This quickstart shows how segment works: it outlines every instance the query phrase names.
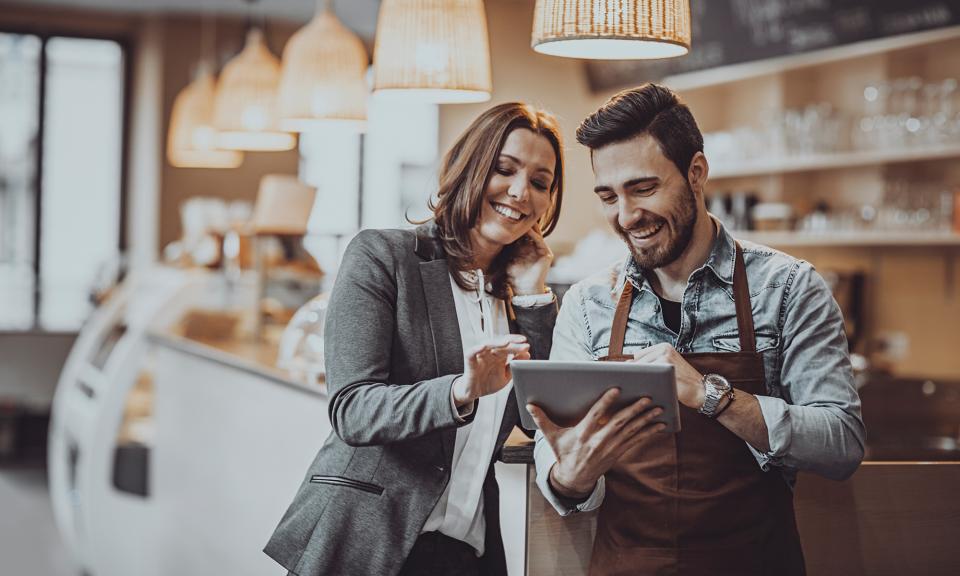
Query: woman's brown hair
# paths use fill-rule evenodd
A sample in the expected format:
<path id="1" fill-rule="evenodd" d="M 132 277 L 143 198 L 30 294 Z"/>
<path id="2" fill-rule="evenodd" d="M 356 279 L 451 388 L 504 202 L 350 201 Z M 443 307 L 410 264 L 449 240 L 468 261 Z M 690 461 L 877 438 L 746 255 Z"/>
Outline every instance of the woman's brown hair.
<path id="1" fill-rule="evenodd" d="M 465 289 L 472 289 L 457 271 L 469 270 L 473 254 L 469 233 L 477 223 L 487 187 L 507 137 L 515 129 L 526 129 L 546 138 L 550 142 L 556 157 L 553 181 L 550 187 L 551 205 L 538 222 L 545 237 L 555 229 L 559 216 L 563 191 L 563 167 L 562 140 L 556 119 L 549 113 L 520 102 L 511 102 L 492 107 L 476 118 L 458 138 L 442 160 L 439 171 L 439 186 L 436 199 L 429 202 L 455 282 Z M 493 286 L 493 293 L 499 297 L 506 296 L 506 269 L 513 256 L 509 246 L 495 258 L 487 275 Z"/>

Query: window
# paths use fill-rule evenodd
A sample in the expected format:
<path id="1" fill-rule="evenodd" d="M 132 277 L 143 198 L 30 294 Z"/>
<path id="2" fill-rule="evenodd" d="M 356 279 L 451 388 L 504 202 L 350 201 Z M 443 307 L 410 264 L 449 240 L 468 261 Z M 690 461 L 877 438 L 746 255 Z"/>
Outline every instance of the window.
<path id="1" fill-rule="evenodd" d="M 126 56 L 120 43 L 112 40 L 0 33 L 0 330 L 34 329 L 72 331 L 78 329 L 92 308 L 90 293 L 103 271 L 117 265 L 123 249 L 122 216 L 123 145 L 126 73 Z"/>

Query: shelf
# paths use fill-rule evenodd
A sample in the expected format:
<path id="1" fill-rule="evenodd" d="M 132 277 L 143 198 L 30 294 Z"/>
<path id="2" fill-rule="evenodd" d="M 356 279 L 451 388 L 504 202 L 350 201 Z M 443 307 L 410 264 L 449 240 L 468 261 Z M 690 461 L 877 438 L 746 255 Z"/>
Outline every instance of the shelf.
<path id="1" fill-rule="evenodd" d="M 782 157 L 765 161 L 730 163 L 717 162 L 711 167 L 710 176 L 711 180 L 756 176 L 861 167 L 897 163 L 948 159 L 960 157 L 960 145 L 949 145 L 916 147 L 903 150 L 887 150 L 842 152 L 804 156 Z"/>
<path id="2" fill-rule="evenodd" d="M 677 91 L 692 90 L 722 86 L 754 78 L 805 68 L 905 49 L 960 37 L 960 26 L 950 26 L 936 29 L 875 39 L 808 52 L 678 74 L 663 78 L 662 83 Z"/>
<path id="3" fill-rule="evenodd" d="M 747 232 L 733 231 L 732 233 L 736 238 L 774 247 L 935 247 L 960 246 L 960 234 L 937 232 L 900 232 L 878 231 L 840 232 L 818 234 L 799 232 Z"/>

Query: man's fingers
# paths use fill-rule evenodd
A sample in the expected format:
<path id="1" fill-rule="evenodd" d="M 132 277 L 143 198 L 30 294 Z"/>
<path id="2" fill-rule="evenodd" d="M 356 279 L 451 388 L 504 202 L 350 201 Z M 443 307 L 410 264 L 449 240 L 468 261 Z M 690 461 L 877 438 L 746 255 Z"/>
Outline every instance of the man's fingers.
<path id="1" fill-rule="evenodd" d="M 649 362 L 656 358 L 659 358 L 663 356 L 669 344 L 665 343 L 660 343 L 645 348 L 634 353 L 634 360 Z"/>
<path id="2" fill-rule="evenodd" d="M 633 362 L 648 362 L 652 359 L 658 355 L 658 350 L 652 349 L 652 346 L 635 352 Z"/>
<path id="3" fill-rule="evenodd" d="M 611 407 L 620 394 L 619 388 L 611 388 L 604 393 L 594 404 L 589 411 L 584 419 L 590 428 L 599 428 L 605 425 L 608 421 L 608 413 Z"/>
<path id="4" fill-rule="evenodd" d="M 616 436 L 616 441 L 626 442 L 638 435 L 648 435 L 665 428 L 665 424 L 654 421 L 663 414 L 663 409 L 659 407 L 654 407 L 637 416 L 628 423 Z"/>
<path id="5" fill-rule="evenodd" d="M 527 404 L 526 408 L 537 425 L 547 439 L 552 443 L 552 439 L 556 434 L 559 428 L 539 407 L 533 404 Z"/>
<path id="6" fill-rule="evenodd" d="M 649 408 L 651 401 L 649 397 L 644 397 L 621 409 L 611 417 L 611 423 L 615 428 L 620 428 L 628 424 L 638 416 Z"/>

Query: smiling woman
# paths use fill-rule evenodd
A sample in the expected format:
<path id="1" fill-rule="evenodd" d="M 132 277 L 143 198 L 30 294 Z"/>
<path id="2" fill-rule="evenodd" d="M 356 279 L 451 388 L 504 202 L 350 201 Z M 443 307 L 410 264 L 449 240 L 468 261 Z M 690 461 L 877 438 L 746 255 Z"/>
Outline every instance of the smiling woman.
<path id="1" fill-rule="evenodd" d="M 441 232 L 451 268 L 461 270 L 484 267 L 496 295 L 505 297 L 507 266 L 525 242 L 515 245 L 535 225 L 546 236 L 557 226 L 563 193 L 563 167 L 560 131 L 555 119 L 548 114 L 521 103 L 506 103 L 491 108 L 471 124 L 446 155 L 440 169 L 440 183 L 436 201 L 431 203 L 435 222 Z"/>
<path id="2" fill-rule="evenodd" d="M 364 230 L 347 247 L 329 303 L 324 340 L 332 433 L 321 447 L 294 500 L 264 551 L 294 574 L 506 575 L 506 556 L 500 531 L 499 496 L 492 460 L 519 419 L 508 360 L 547 357 L 558 308 L 544 281 L 553 256 L 542 237 L 556 227 L 563 187 L 562 147 L 555 118 L 523 103 L 507 103 L 486 110 L 461 135 L 441 163 L 437 198 L 429 205 L 434 215 L 415 230 Z"/>

